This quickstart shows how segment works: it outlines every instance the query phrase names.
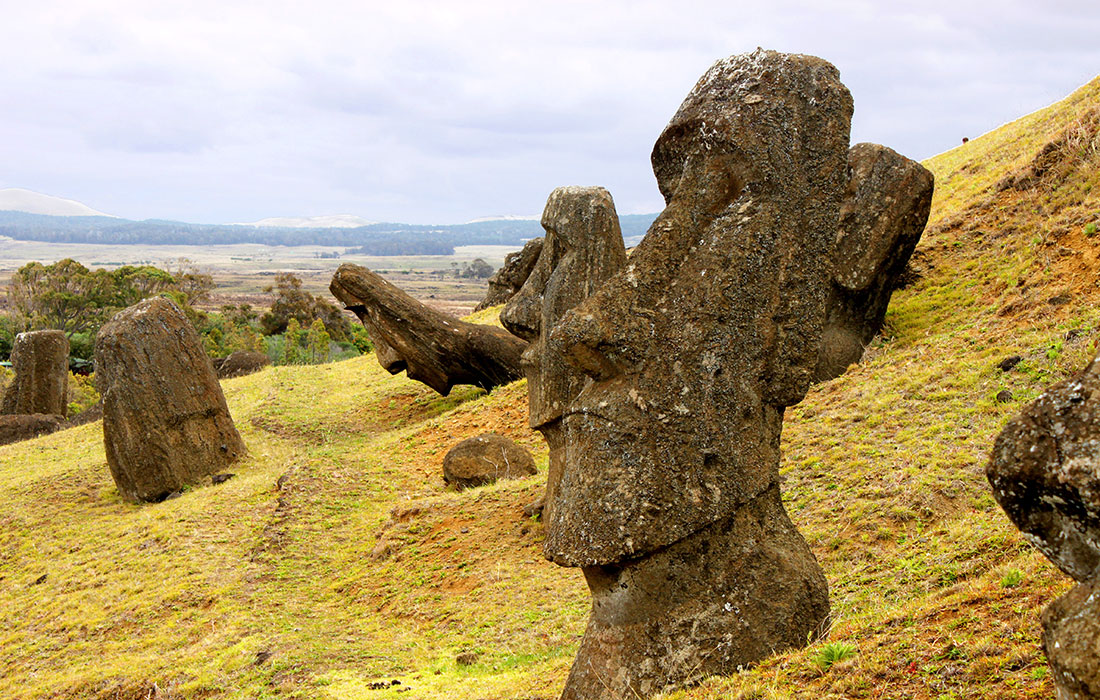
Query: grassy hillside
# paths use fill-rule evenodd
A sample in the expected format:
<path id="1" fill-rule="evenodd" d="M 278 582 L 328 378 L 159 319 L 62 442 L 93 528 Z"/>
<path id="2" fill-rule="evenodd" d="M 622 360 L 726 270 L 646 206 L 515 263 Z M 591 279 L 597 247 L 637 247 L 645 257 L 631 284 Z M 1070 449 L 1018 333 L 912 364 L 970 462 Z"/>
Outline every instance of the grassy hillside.
<path id="1" fill-rule="evenodd" d="M 543 471 L 547 456 L 540 437 L 526 429 L 524 382 L 491 393 L 461 387 L 445 399 L 402 377 L 390 377 L 367 357 L 321 367 L 275 368 L 224 383 L 230 407 L 252 453 L 233 479 L 157 505 L 135 506 L 119 501 L 105 465 L 99 423 L 0 449 L 0 698 L 401 698 L 470 700 L 557 698 L 587 618 L 588 594 L 579 571 L 557 568 L 540 557 L 541 524 L 522 518 L 522 506 L 536 497 L 545 475 L 458 493 L 444 491 L 440 464 L 449 445 L 491 429 L 531 446 Z M 914 262 L 915 282 L 894 296 L 885 335 L 849 374 L 816 388 L 785 420 L 783 475 L 787 506 L 825 568 L 830 583 L 834 623 L 828 639 L 732 677 L 711 679 L 673 698 L 1046 698 L 1053 694 L 1039 646 L 1038 611 L 1069 583 L 1017 535 L 990 497 L 982 471 L 994 437 L 1006 420 L 1050 383 L 1081 369 L 1097 350 L 1098 171 L 1100 84 L 1097 80 L 1063 102 L 930 160 L 938 185 L 931 223 Z M 844 643 L 855 654 L 824 669 L 819 660 Z M 995 365 L 1010 354 L 1025 358 L 1007 374 Z M 472 666 L 455 663 L 463 651 L 478 654 Z M 1007 404 L 994 398 L 1004 389 L 1013 393 Z"/>

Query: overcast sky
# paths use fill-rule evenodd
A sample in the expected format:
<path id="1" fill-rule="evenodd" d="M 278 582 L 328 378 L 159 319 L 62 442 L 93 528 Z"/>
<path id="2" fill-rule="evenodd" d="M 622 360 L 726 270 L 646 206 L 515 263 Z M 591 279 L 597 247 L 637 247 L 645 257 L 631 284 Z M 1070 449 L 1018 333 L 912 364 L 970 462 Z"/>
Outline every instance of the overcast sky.
<path id="1" fill-rule="evenodd" d="M 442 2 L 165 0 L 0 0 L 0 187 L 21 187 L 81 201 L 99 210 L 129 218 L 167 218 L 208 223 L 345 213 L 380 221 L 456 223 L 491 214 L 539 214 L 551 189 L 564 184 L 601 185 L 611 190 L 620 213 L 655 212 L 663 206 L 648 161 L 653 141 L 700 75 L 718 58 L 760 47 L 819 55 L 836 64 L 855 99 L 853 141 L 877 141 L 920 160 L 1059 99 L 1100 73 L 1100 1 L 1036 0 L 890 2 L 886 0 L 589 2 Z"/>

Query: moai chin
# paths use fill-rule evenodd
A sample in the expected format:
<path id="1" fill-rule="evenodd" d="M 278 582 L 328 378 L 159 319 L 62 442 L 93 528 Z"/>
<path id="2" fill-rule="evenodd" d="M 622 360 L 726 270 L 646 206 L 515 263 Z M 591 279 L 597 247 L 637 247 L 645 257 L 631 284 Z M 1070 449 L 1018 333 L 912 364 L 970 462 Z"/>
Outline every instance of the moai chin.
<path id="1" fill-rule="evenodd" d="M 562 187 L 554 190 L 548 198 L 541 221 L 546 233 L 538 261 L 523 286 L 501 312 L 501 323 L 514 334 L 531 342 L 521 357 L 528 383 L 530 427 L 541 431 L 549 446 L 549 464 L 546 492 L 526 509 L 529 516 L 543 512 L 561 478 L 565 444 L 562 417 L 565 409 L 583 388 L 588 379 L 584 373 L 566 363 L 563 357 L 546 351 L 546 339 L 550 331 L 566 312 L 588 297 L 604 282 L 623 268 L 627 258 L 617 214 L 610 193 L 602 187 Z"/>
<path id="2" fill-rule="evenodd" d="M 780 650 L 800 646 L 821 632 L 828 619 L 827 586 L 820 567 L 783 508 L 778 485 L 779 445 L 784 408 L 803 399 L 816 364 L 846 168 L 852 101 L 833 66 L 818 58 L 760 50 L 718 61 L 698 82 L 656 142 L 651 160 L 666 206 L 623 270 L 563 317 L 550 333 L 547 349 L 593 380 L 564 411 L 565 469 L 550 506 L 544 553 L 559 565 L 582 567 L 593 596 L 592 617 L 561 698 L 590 700 L 647 697 L 714 674 L 730 672 Z"/>

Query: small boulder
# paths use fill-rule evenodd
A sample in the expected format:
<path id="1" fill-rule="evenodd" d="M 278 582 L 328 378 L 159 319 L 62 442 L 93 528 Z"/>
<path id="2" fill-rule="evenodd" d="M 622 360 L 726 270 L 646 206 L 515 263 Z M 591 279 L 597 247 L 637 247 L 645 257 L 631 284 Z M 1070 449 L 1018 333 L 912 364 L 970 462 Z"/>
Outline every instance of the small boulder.
<path id="1" fill-rule="evenodd" d="M 0 415 L 0 445 L 10 444 L 55 432 L 64 426 L 64 418 L 58 415 L 38 414 L 22 414 L 20 415 Z"/>
<path id="2" fill-rule="evenodd" d="M 108 465 L 121 495 L 132 501 L 161 501 L 184 486 L 202 483 L 209 475 L 220 472 L 246 454 L 245 446 L 234 425 L 219 384 L 196 331 L 179 307 L 164 297 L 147 299 L 121 312 L 101 328 L 96 340 L 96 385 L 102 397 L 104 441 Z"/>
<path id="3" fill-rule="evenodd" d="M 488 291 L 484 299 L 479 303 L 475 309 L 477 311 L 508 302 L 523 286 L 537 263 L 543 247 L 543 238 L 539 237 L 528 241 L 521 250 L 510 253 L 506 256 L 502 266 L 488 281 Z"/>
<path id="4" fill-rule="evenodd" d="M 533 460 L 528 451 L 509 439 L 494 433 L 486 433 L 457 443 L 445 456 L 443 462 L 444 482 L 457 490 L 494 483 L 499 479 L 520 478 L 538 473 Z"/>
<path id="5" fill-rule="evenodd" d="M 68 399 L 68 369 L 69 343 L 65 334 L 59 330 L 42 330 L 17 334 L 10 358 L 15 375 L 4 394 L 0 413 L 11 415 L 46 414 L 66 416 Z"/>
<path id="6" fill-rule="evenodd" d="M 236 351 L 214 363 L 218 378 L 222 379 L 243 376 L 257 372 L 271 364 L 271 360 L 266 354 L 252 351 Z"/>

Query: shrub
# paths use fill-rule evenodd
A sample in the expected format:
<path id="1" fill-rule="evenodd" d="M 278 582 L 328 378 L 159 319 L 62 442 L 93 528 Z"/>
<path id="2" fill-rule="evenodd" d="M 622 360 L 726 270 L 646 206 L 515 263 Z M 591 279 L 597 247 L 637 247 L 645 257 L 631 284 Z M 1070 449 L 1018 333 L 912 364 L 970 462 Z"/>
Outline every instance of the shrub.
<path id="1" fill-rule="evenodd" d="M 838 663 L 854 657 L 857 653 L 858 649 L 855 645 L 845 642 L 830 642 L 823 646 L 816 656 L 815 661 L 819 668 L 823 671 L 827 670 L 834 665 Z"/>

